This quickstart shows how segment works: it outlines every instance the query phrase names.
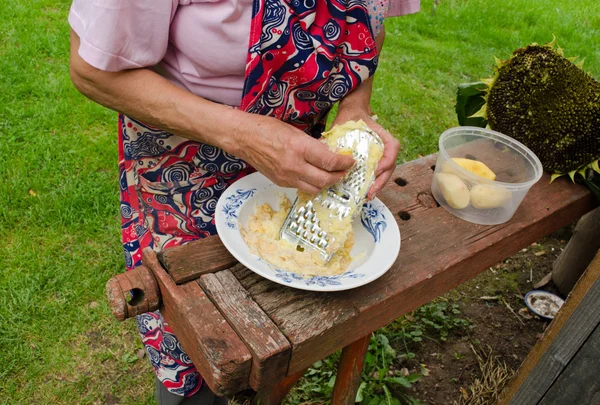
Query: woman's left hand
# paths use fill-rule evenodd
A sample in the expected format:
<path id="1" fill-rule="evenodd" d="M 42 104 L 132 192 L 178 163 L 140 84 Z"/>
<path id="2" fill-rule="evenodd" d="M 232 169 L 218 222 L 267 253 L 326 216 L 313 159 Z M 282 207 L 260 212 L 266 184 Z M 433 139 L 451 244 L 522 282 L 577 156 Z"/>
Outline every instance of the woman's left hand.
<path id="1" fill-rule="evenodd" d="M 355 106 L 345 105 L 342 102 L 339 106 L 338 113 L 332 125 L 342 124 L 350 120 L 357 120 L 361 119 L 374 131 L 380 136 L 384 144 L 384 153 L 375 172 L 376 179 L 368 193 L 368 200 L 373 199 L 389 179 L 396 167 L 396 160 L 401 146 L 399 141 L 395 139 L 392 135 L 374 120 L 369 113 L 368 108 Z"/>

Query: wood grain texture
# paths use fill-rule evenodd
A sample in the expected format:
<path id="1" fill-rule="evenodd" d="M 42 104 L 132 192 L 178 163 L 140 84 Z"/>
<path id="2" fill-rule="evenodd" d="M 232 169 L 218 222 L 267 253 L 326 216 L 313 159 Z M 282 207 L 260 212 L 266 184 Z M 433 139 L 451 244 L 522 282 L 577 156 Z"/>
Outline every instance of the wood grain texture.
<path id="1" fill-rule="evenodd" d="M 172 327 L 182 346 L 213 392 L 219 395 L 230 395 L 247 388 L 250 374 L 252 356 L 242 341 L 196 282 L 191 282 L 180 285 L 176 285 L 159 263 L 154 252 L 149 247 L 143 250 L 142 260 L 145 266 L 151 269 L 158 282 L 162 296 L 162 303 L 161 312 L 168 324 Z"/>
<path id="2" fill-rule="evenodd" d="M 597 326 L 595 330 L 570 362 L 539 403 L 539 405 L 563 405 L 567 404 L 588 405 L 596 405 L 600 404 L 600 366 L 600 326 Z"/>
<path id="3" fill-rule="evenodd" d="M 546 174 L 530 191 L 510 222 L 495 226 L 483 226 L 462 221 L 423 197 L 430 189 L 436 156 L 429 156 L 398 167 L 379 197 L 391 211 L 401 230 L 402 246 L 398 259 L 389 271 L 379 279 L 363 287 L 349 291 L 333 293 L 313 293 L 283 287 L 262 278 L 247 270 L 238 268 L 233 272 L 259 306 L 268 314 L 293 345 L 292 359 L 288 373 L 292 374 L 307 367 L 314 362 L 353 342 L 359 336 L 363 336 L 426 303 L 546 235 L 574 221 L 595 207 L 594 199 L 585 187 L 570 183 L 565 179 L 559 179 L 551 185 Z M 411 219 L 401 220 L 399 213 L 407 213 Z"/>
<path id="4" fill-rule="evenodd" d="M 114 276 L 107 282 L 106 289 L 106 293 L 111 311 L 117 320 L 122 321 L 140 314 L 158 309 L 160 302 L 160 292 L 156 280 L 149 269 L 144 266 L 139 266 L 129 271 Z"/>
<path id="5" fill-rule="evenodd" d="M 575 286 L 567 300 L 542 337 L 530 352 L 520 368 L 517 375 L 503 393 L 500 401 L 500 405 L 509 405 L 534 404 L 538 403 L 582 345 L 587 339 L 600 322 L 600 252 L 594 259 L 584 274 Z"/>
<path id="6" fill-rule="evenodd" d="M 222 243 L 218 234 L 179 246 L 166 249 L 158 254 L 158 258 L 161 264 L 167 271 L 176 284 L 180 284 L 197 278 L 204 274 L 211 273 L 229 268 L 238 263 L 237 260 L 232 256 Z"/>
<path id="7" fill-rule="evenodd" d="M 278 328 L 256 303 L 252 299 L 233 274 L 226 270 L 217 273 L 203 275 L 198 281 L 208 296 L 220 311 L 233 329 L 237 332 L 252 354 L 252 366 L 249 383 L 252 388 L 257 391 L 266 386 L 271 386 L 279 379 L 287 374 L 291 351 L 291 345 Z"/>
<path id="8" fill-rule="evenodd" d="M 353 405 L 355 402 L 357 391 L 360 384 L 365 358 L 367 353 L 371 335 L 370 334 L 345 347 L 342 351 L 340 361 L 338 367 L 335 384 L 332 397 L 331 405 Z"/>
<path id="9" fill-rule="evenodd" d="M 108 300 L 110 309 L 114 317 L 119 321 L 123 321 L 128 318 L 127 303 L 127 299 L 124 291 L 122 290 L 120 280 L 115 276 L 108 280 L 106 287 L 106 296 Z"/>

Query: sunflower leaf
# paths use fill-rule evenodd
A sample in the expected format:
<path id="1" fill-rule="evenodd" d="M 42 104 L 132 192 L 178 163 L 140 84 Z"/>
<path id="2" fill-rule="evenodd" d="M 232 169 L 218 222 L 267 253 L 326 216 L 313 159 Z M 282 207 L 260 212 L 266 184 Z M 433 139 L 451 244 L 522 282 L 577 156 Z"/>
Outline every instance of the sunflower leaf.
<path id="1" fill-rule="evenodd" d="M 471 126 L 484 127 L 487 125 L 487 121 L 482 117 L 473 117 L 473 115 L 480 111 L 485 103 L 485 84 L 482 82 L 470 83 L 460 84 L 458 87 L 456 104 L 455 108 L 457 115 L 459 125 L 464 126 Z"/>

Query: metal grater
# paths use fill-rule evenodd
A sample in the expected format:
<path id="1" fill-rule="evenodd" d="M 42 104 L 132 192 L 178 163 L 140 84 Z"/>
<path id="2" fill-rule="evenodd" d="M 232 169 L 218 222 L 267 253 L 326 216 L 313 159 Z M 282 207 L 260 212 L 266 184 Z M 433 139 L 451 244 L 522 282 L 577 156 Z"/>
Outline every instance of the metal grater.
<path id="1" fill-rule="evenodd" d="M 351 149 L 356 163 L 350 172 L 339 182 L 320 193 L 312 199 L 301 205 L 297 197 L 280 231 L 280 238 L 297 245 L 299 250 L 307 248 L 317 250 L 325 262 L 329 262 L 335 252 L 328 252 L 327 248 L 331 242 L 327 233 L 321 229 L 319 219 L 314 208 L 315 204 L 320 204 L 328 209 L 331 217 L 336 217 L 341 220 L 351 214 L 353 218 L 359 210 L 355 209 L 364 203 L 368 191 L 375 179 L 374 173 L 368 174 L 366 165 L 370 146 L 375 143 L 383 147 L 383 143 L 381 139 L 376 133 L 365 126 L 361 129 L 354 129 L 349 131 L 337 141 L 337 147 Z"/>

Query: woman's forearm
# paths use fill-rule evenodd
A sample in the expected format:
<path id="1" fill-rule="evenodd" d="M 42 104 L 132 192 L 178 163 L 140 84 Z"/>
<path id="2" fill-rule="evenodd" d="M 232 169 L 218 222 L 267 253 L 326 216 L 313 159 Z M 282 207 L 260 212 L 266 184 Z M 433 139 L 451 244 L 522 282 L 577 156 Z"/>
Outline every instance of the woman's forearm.
<path id="1" fill-rule="evenodd" d="M 116 72 L 107 72 L 96 69 L 83 60 L 78 54 L 79 44 L 79 37 L 71 30 L 71 54 L 70 69 L 72 80 L 77 89 L 89 98 L 107 107 L 169 132 L 194 140 L 214 145 L 236 155 L 239 135 L 242 129 L 248 126 L 245 122 L 249 114 L 206 100 L 178 87 L 156 73 L 148 69 L 138 69 Z"/>
<path id="2" fill-rule="evenodd" d="M 107 107 L 174 134 L 215 146 L 245 160 L 279 186 L 297 188 L 312 194 L 339 181 L 354 163 L 352 157 L 334 153 L 323 144 L 291 125 L 272 117 L 249 113 L 206 100 L 178 87 L 151 70 L 143 68 L 117 72 L 101 71 L 88 64 L 78 55 L 79 37 L 71 31 L 71 77 L 78 90 L 89 98 Z"/>

